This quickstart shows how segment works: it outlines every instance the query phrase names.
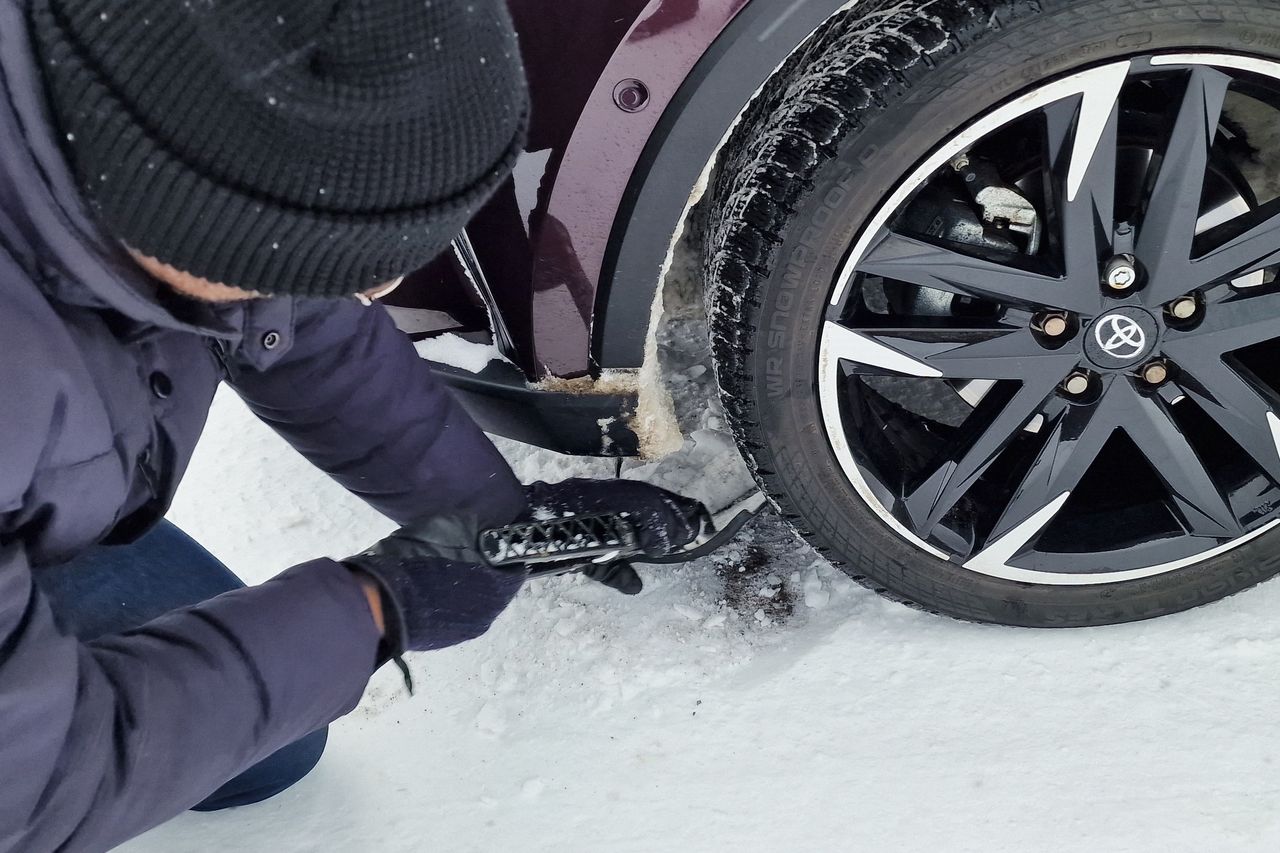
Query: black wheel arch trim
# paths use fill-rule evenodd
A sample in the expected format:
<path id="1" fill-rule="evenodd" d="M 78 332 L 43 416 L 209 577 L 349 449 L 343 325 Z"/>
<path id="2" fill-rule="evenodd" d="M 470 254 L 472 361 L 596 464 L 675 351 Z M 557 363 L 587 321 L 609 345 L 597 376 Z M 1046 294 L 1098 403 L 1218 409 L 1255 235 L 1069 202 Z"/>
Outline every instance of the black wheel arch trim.
<path id="1" fill-rule="evenodd" d="M 550 391 L 531 386 L 521 371 L 508 363 L 492 363 L 479 373 L 472 373 L 452 366 L 431 362 L 433 369 L 451 388 L 469 414 L 486 432 L 570 455 L 605 457 L 631 457 L 639 454 L 640 440 L 630 425 L 638 404 L 637 394 L 599 394 Z"/>
<path id="2" fill-rule="evenodd" d="M 679 227 L 693 189 L 739 117 L 790 56 L 833 16 L 852 5 L 846 0 L 798 0 L 781 8 L 770 0 L 754 0 L 733 19 L 695 66 L 665 111 L 634 170 L 614 224 L 597 301 L 592 347 L 598 368 L 634 368 L 643 364 L 649 324 L 636 318 L 648 318 L 675 231 Z"/>

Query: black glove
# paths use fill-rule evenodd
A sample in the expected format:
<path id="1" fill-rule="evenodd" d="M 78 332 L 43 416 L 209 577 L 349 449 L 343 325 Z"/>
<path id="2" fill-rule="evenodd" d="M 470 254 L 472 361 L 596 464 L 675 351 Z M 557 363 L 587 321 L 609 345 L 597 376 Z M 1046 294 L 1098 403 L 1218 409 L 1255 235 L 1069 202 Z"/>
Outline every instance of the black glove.
<path id="1" fill-rule="evenodd" d="M 341 562 L 349 568 L 369 575 L 381 586 L 386 636 L 384 640 L 384 657 L 397 657 L 405 651 L 427 651 L 455 645 L 483 635 L 514 597 L 529 574 L 526 566 L 490 567 L 478 550 L 479 535 L 487 526 L 471 514 L 431 517 L 401 528 L 366 551 Z M 710 518 L 702 504 L 639 481 L 571 480 L 557 484 L 535 483 L 527 488 L 529 519 L 612 513 L 626 514 L 635 527 L 641 548 L 650 557 L 667 557 L 698 537 Z M 627 594 L 637 594 L 644 585 L 627 560 L 587 567 L 585 575 Z"/>
<path id="2" fill-rule="evenodd" d="M 475 516 L 461 515 L 431 518 L 403 527 L 362 553 L 343 561 L 344 566 L 373 576 L 382 589 L 383 614 L 386 626 L 385 657 L 398 657 L 402 652 L 440 649 L 473 639 L 485 633 L 518 592 L 528 572 L 518 567 L 497 569 L 486 565 L 476 547 L 482 525 Z"/>
<path id="3" fill-rule="evenodd" d="M 536 482 L 526 487 L 532 518 L 540 520 L 577 515 L 626 514 L 636 529 L 640 546 L 647 556 L 656 558 L 671 556 L 697 538 L 711 523 L 709 512 L 701 503 L 640 481 L 572 479 L 553 484 Z M 624 594 L 633 595 L 642 591 L 643 582 L 627 560 L 619 560 L 583 569 L 584 574 Z"/>

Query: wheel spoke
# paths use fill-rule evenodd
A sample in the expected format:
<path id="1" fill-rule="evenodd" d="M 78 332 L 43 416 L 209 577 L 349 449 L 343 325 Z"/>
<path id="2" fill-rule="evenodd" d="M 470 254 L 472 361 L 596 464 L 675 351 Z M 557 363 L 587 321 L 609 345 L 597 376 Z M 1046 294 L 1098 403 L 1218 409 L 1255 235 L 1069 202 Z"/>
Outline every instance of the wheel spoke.
<path id="1" fill-rule="evenodd" d="M 1110 255 L 1114 229 L 1118 147 L 1119 97 L 1128 77 L 1129 63 L 1120 63 L 1092 71 L 1081 95 L 1053 105 L 1045 110 L 1050 162 L 1060 181 L 1062 234 L 1068 277 L 1092 287 L 1096 282 L 1101 258 Z"/>
<path id="2" fill-rule="evenodd" d="M 997 538 L 989 538 L 986 547 L 979 553 L 971 557 L 965 564 L 966 568 L 990 574 L 994 574 L 1006 567 L 1011 559 L 1037 537 L 1057 515 L 1070 497 L 1070 492 L 1064 492 L 1020 523 Z"/>
<path id="3" fill-rule="evenodd" d="M 942 374 L 938 369 L 879 340 L 875 337 L 852 330 L 833 322 L 826 322 L 821 352 L 822 360 L 836 359 L 875 370 L 858 372 L 893 373 L 924 378 L 940 378 Z"/>
<path id="4" fill-rule="evenodd" d="M 960 434 L 943 458 L 936 460 L 931 471 L 919 485 L 904 495 L 903 504 L 918 534 L 926 539 L 941 519 L 949 512 L 1000 455 L 1023 431 L 1029 421 L 1042 411 L 1056 384 L 1042 379 L 1025 381 L 1012 395 L 988 394 L 979 407 L 960 430 Z"/>
<path id="5" fill-rule="evenodd" d="M 1183 431 L 1172 419 L 1168 403 L 1158 396 L 1139 399 L 1138 405 L 1128 407 L 1129 416 L 1123 428 L 1149 462 L 1168 490 L 1175 510 L 1180 517 L 1187 532 L 1193 535 L 1219 539 L 1232 538 L 1244 533 L 1241 525 L 1195 449 L 1190 443 Z"/>
<path id="6" fill-rule="evenodd" d="M 1052 520 L 1054 513 L 1046 513 L 1048 508 L 1061 505 L 1079 483 L 1093 463 L 1118 425 L 1113 382 L 1096 406 L 1080 406 L 1063 404 L 1057 415 L 1043 432 L 1046 436 L 1045 441 L 1020 483 L 1012 490 L 1009 501 L 988 537 L 989 548 L 1017 530 L 1020 535 L 1027 534 L 1027 542 Z M 1029 529 L 1027 523 L 1033 519 L 1042 521 L 1036 529 Z"/>
<path id="7" fill-rule="evenodd" d="M 854 371 L 879 373 L 885 370 L 909 375 L 967 379 L 1023 379 L 1035 376 L 1048 376 L 1051 385 L 1061 380 L 1078 361 L 1079 355 L 1066 347 L 1059 350 L 1046 349 L 1029 329 L 1002 329 L 942 326 L 909 328 L 863 328 L 852 332 L 853 339 L 846 334 L 829 333 L 848 342 L 839 356 L 874 369 Z"/>
<path id="8" fill-rule="evenodd" d="M 1143 298 L 1150 305 L 1162 304 L 1187 291 L 1192 286 L 1188 279 L 1191 247 L 1195 236 L 1210 154 L 1218 129 L 1231 78 L 1216 69 L 1198 66 L 1189 73 L 1187 85 L 1138 235 L 1137 250 L 1139 258 L 1147 265 L 1150 281 Z"/>
<path id="9" fill-rule="evenodd" d="M 1062 277 L 1052 276 L 986 260 L 949 248 L 897 233 L 886 229 L 873 242 L 857 266 L 859 272 L 964 296 L 1010 304 L 1063 309 L 1085 313 L 1096 308 L 1096 300 L 1090 299 L 1091 294 L 1076 293 Z"/>
<path id="10" fill-rule="evenodd" d="M 1227 285 L 1220 285 L 1218 289 L 1209 293 L 1209 305 L 1199 325 L 1187 331 L 1169 330 L 1163 344 L 1164 350 L 1177 361 L 1197 360 L 1203 352 L 1214 356 L 1280 337 L 1280 289 L 1270 288 L 1260 293 L 1261 287 L 1238 290 Z"/>
<path id="11" fill-rule="evenodd" d="M 1198 242 L 1217 242 L 1223 232 L 1237 234 L 1191 263 L 1194 281 L 1198 284 L 1209 284 L 1242 277 L 1280 263 L 1280 198 L 1239 219 L 1229 222 L 1204 234 Z"/>
<path id="12" fill-rule="evenodd" d="M 1195 402 L 1238 443 L 1275 483 L 1280 484 L 1280 396 L 1249 374 L 1244 374 L 1215 356 L 1193 366 L 1183 363 L 1183 374 L 1176 382 L 1177 388 Z"/>

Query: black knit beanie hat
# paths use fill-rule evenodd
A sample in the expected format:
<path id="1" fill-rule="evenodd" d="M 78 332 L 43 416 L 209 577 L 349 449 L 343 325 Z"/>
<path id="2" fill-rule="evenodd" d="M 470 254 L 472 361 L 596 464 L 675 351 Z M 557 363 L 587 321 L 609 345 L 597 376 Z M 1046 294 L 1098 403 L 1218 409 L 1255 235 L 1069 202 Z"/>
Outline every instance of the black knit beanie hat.
<path id="1" fill-rule="evenodd" d="M 198 277 L 268 294 L 339 296 L 366 290 L 421 267 L 438 254 L 508 173 L 524 139 L 529 106 L 514 33 L 501 0 L 33 0 L 32 26 L 64 146 L 86 197 L 108 230 L 133 248 Z"/>

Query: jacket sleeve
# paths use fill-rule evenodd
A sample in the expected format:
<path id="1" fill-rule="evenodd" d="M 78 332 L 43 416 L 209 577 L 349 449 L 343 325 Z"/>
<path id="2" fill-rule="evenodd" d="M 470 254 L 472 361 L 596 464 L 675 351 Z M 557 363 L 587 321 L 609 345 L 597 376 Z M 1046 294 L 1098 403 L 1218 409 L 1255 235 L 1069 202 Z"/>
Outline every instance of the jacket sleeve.
<path id="1" fill-rule="evenodd" d="M 524 491 L 505 460 L 380 306 L 364 307 L 354 300 L 298 300 L 291 350 L 278 362 L 261 371 L 243 363 L 230 365 L 230 383 L 256 414 L 320 469 L 399 524 L 452 511 L 474 512 L 486 523 L 507 524 L 525 509 Z"/>
<path id="2" fill-rule="evenodd" d="M 328 559 L 301 565 L 258 587 L 232 591 L 190 609 L 172 612 L 135 630 L 84 644 L 58 631 L 49 606 L 34 584 L 22 547 L 0 542 L 0 851 L 106 850 L 168 819 L 203 799 L 223 782 L 270 753 L 345 714 L 357 704 L 373 668 L 378 636 L 359 585 L 349 571 Z"/>

